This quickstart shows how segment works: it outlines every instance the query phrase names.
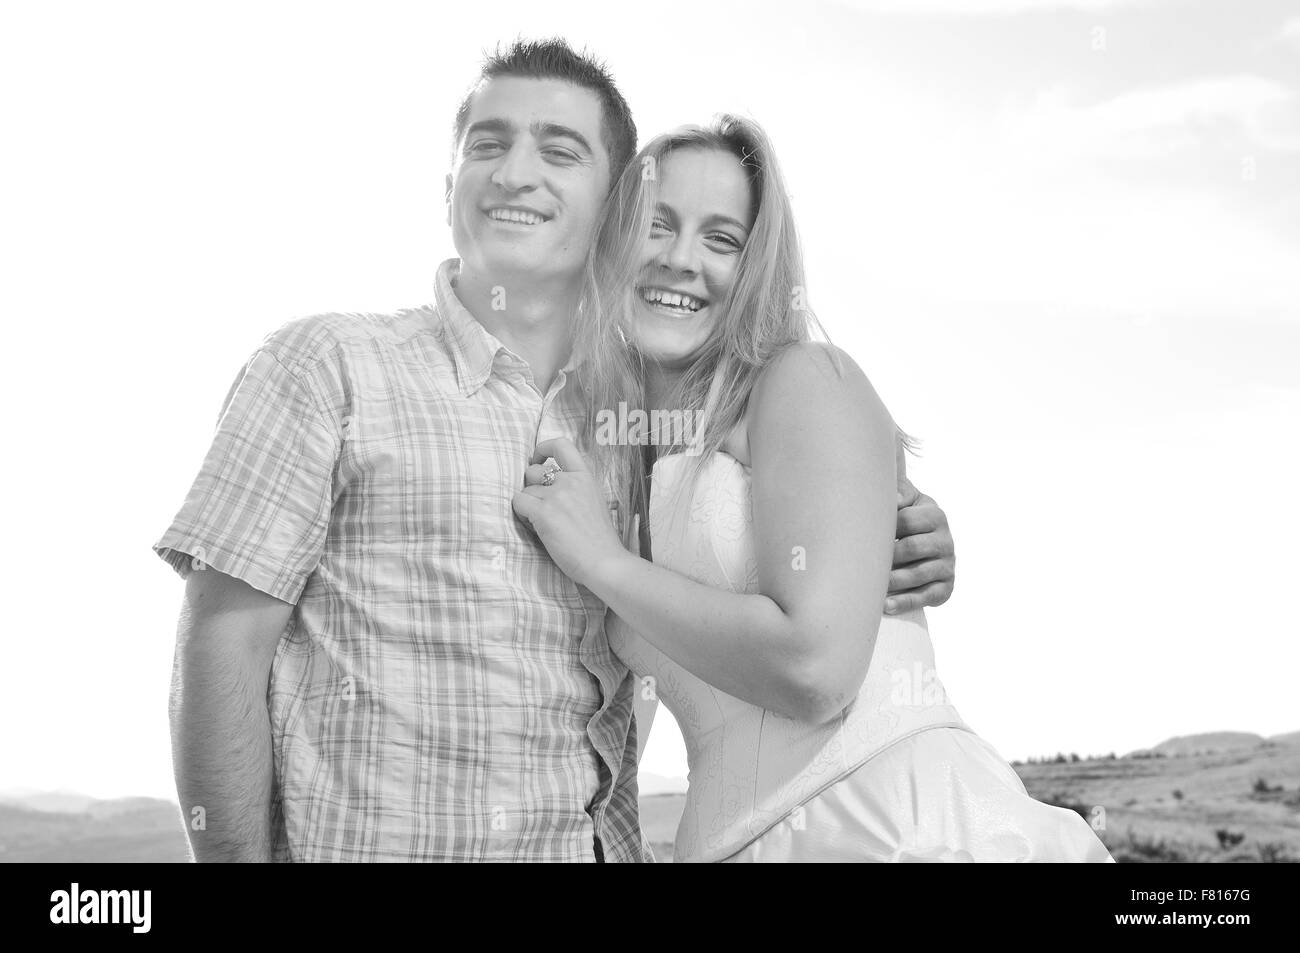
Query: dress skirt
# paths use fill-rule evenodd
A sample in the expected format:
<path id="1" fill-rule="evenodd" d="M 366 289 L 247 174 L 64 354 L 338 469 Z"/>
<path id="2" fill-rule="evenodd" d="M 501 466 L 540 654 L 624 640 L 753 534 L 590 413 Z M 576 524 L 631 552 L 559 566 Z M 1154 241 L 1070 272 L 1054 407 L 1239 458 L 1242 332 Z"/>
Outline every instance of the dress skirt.
<path id="1" fill-rule="evenodd" d="M 1015 771 L 980 737 L 963 729 L 941 727 L 918 732 L 888 747 L 804 804 L 725 862 L 1114 862 L 1089 823 L 1076 812 L 1032 799 Z"/>

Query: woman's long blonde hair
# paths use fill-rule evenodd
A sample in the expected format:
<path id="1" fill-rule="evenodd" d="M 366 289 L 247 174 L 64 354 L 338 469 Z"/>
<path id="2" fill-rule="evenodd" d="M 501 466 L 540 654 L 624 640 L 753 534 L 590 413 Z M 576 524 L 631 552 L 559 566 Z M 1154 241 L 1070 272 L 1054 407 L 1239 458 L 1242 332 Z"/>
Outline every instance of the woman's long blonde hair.
<path id="1" fill-rule="evenodd" d="M 595 438 L 602 411 L 612 412 L 624 401 L 629 409 L 645 409 L 644 368 L 647 361 L 629 334 L 634 296 L 643 268 L 644 245 L 657 209 L 660 170 L 667 154 L 684 149 L 718 150 L 735 156 L 748 178 L 755 219 L 739 259 L 731 288 L 723 301 L 713 304 L 719 315 L 708 338 L 697 350 L 668 402 L 689 421 L 703 421 L 689 446 L 657 444 L 658 453 L 689 451 L 694 457 L 678 489 L 694 485 L 710 457 L 742 419 L 761 370 L 783 349 L 795 343 L 828 338 L 808 305 L 802 252 L 786 187 L 768 137 L 756 122 L 732 115 L 721 115 L 708 127 L 688 126 L 657 136 L 636 154 L 611 190 L 589 256 L 575 339 L 583 361 L 582 379 L 587 401 L 586 449 L 607 469 L 631 514 L 644 513 L 645 489 L 640 446 L 598 445 Z"/>

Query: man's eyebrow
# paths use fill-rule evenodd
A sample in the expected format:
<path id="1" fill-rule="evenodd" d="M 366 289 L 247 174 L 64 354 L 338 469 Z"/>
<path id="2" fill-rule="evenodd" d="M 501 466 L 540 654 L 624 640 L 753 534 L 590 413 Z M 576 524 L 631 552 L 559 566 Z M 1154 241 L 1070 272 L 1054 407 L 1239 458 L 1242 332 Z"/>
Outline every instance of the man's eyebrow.
<path id="1" fill-rule="evenodd" d="M 590 154 L 594 154 L 594 150 L 586 138 L 576 130 L 558 123 L 546 122 L 535 122 L 530 126 L 530 130 L 536 138 L 568 138 L 574 141 Z"/>
<path id="2" fill-rule="evenodd" d="M 594 150 L 586 137 L 573 128 L 557 123 L 540 121 L 532 123 L 529 128 L 531 133 L 537 138 L 567 138 L 572 140 L 588 153 L 594 155 Z M 512 134 L 518 130 L 514 123 L 501 118 L 486 118 L 468 125 L 465 135 L 466 140 L 474 133 Z"/>
<path id="3" fill-rule="evenodd" d="M 476 121 L 467 128 L 465 135 L 467 139 L 473 133 L 483 132 L 508 133 L 513 131 L 515 127 L 506 120 L 498 118 L 492 118 Z"/>

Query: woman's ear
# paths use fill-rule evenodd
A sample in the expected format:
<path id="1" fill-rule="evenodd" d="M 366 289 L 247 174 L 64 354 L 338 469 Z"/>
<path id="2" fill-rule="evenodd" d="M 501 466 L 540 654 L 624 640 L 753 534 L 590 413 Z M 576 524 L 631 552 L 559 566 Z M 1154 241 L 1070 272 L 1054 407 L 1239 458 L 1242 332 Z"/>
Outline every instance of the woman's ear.
<path id="1" fill-rule="evenodd" d="M 446 188 L 445 200 L 447 208 L 446 224 L 450 227 L 452 224 L 452 197 L 454 180 L 452 174 L 448 173 L 445 180 Z"/>

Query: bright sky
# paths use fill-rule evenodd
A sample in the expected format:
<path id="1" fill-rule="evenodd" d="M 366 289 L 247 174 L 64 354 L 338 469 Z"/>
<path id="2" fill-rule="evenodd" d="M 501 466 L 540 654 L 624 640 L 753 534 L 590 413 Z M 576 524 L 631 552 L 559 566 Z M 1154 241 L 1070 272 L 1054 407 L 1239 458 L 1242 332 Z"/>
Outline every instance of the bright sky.
<path id="1" fill-rule="evenodd" d="M 97 796 L 174 795 L 165 708 L 181 582 L 150 550 L 193 481 L 230 381 L 265 334 L 291 318 L 326 310 L 381 310 L 429 301 L 435 264 L 452 253 L 442 200 L 451 116 L 484 48 L 514 37 L 561 34 L 607 58 L 646 135 L 725 110 L 747 112 L 768 127 L 783 160 L 808 254 L 811 302 L 835 340 L 861 362 L 901 425 L 926 441 L 912 477 L 948 511 L 959 549 L 957 594 L 929 617 L 942 677 L 968 722 L 1008 758 L 1057 752 L 1124 752 L 1176 734 L 1229 729 L 1274 733 L 1300 728 L 1295 699 L 1300 650 L 1293 600 L 1300 470 L 1300 3 L 1061 0 L 855 0 L 785 3 L 501 3 L 448 6 L 423 3 L 46 3 L 0 13 L 0 78 L 6 145 L 0 156 L 0 296 L 7 322 L 6 544 L 0 552 L 7 607 L 0 787 L 69 788 Z M 661 714 L 644 770 L 684 775 L 680 736 Z"/>

